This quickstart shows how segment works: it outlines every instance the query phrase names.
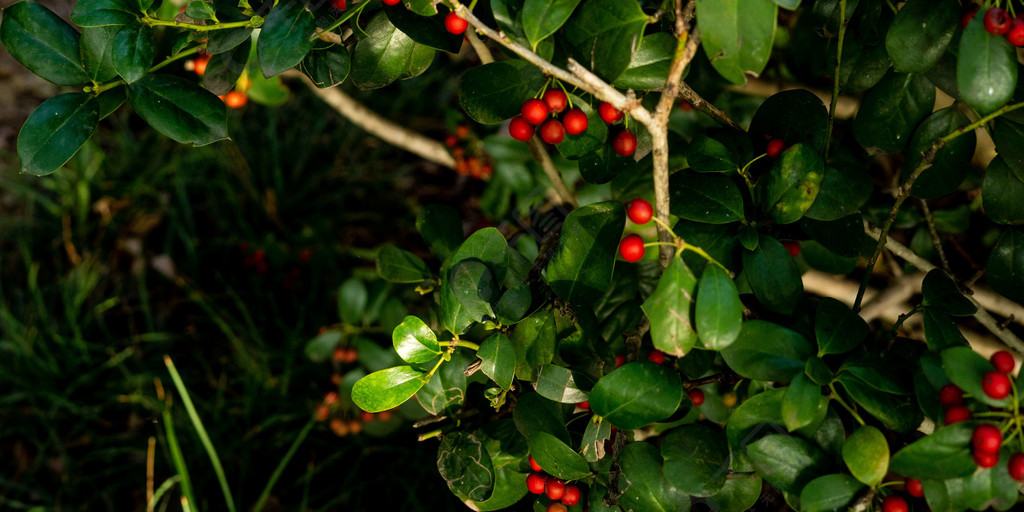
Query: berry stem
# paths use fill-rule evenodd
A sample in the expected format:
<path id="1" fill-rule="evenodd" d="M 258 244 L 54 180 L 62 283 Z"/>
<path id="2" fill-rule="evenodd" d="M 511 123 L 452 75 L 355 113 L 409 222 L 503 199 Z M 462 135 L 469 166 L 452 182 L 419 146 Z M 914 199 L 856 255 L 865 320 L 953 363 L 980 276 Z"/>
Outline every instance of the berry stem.
<path id="1" fill-rule="evenodd" d="M 734 277 L 733 273 L 721 263 L 711 256 L 702 248 L 685 242 L 681 243 L 683 251 L 688 250 L 696 253 L 705 259 L 710 263 L 715 265 L 726 271 L 726 273 L 732 277 Z"/>
<path id="2" fill-rule="evenodd" d="M 198 52 L 202 47 L 196 46 L 169 57 L 150 68 L 149 72 L 154 72 L 165 67 L 173 62 Z M 126 84 L 125 80 L 121 79 L 102 84 L 95 84 L 84 88 L 83 91 L 88 93 L 90 92 L 98 95 L 109 90 Z"/>

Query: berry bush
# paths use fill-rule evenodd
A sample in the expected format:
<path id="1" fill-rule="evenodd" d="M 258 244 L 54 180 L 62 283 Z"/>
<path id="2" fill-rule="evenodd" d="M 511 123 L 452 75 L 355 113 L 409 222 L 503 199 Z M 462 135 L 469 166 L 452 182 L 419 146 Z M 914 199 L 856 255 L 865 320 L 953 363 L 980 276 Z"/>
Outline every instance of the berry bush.
<path id="1" fill-rule="evenodd" d="M 1014 1 L 907 0 L 582 0 L 228 1 L 79 0 L 67 23 L 38 2 L 23 0 L 4 8 L 0 42 L 26 69 L 68 90 L 42 103 L 21 128 L 17 146 L 22 172 L 43 177 L 65 166 L 110 113 L 128 106 L 156 131 L 180 143 L 203 147 L 229 137 L 226 109 L 272 108 L 286 100 L 287 84 L 306 85 L 342 115 L 385 141 L 485 184 L 480 206 L 497 222 L 466 231 L 456 210 L 441 204 L 423 206 L 415 225 L 429 252 L 388 245 L 372 255 L 380 278 L 407 291 L 397 320 L 385 326 L 388 350 L 352 334 L 371 311 L 362 282 L 342 286 L 339 324 L 315 336 L 306 355 L 342 368 L 373 356 L 375 371 L 341 375 L 311 414 L 340 436 L 416 422 L 419 439 L 437 453 L 437 471 L 457 498 L 473 510 L 499 510 L 522 504 L 537 511 L 793 510 L 1008 510 L 1017 506 L 1024 474 L 1024 395 L 1014 375 L 1024 312 L 1024 96 L 1018 86 L 1018 46 L 1024 45 L 1024 8 Z M 458 98 L 445 115 L 454 132 L 437 140 L 353 103 L 344 88 L 375 90 L 438 71 L 434 61 L 451 58 L 460 73 Z M 245 265 L 267 272 L 264 254 L 252 252 Z"/>

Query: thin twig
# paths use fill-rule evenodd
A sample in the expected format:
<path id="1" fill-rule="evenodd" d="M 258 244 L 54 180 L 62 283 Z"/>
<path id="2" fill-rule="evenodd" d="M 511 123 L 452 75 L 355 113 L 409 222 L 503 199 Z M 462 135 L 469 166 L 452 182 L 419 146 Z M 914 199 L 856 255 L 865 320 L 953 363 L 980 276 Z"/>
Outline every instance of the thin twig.
<path id="1" fill-rule="evenodd" d="M 721 124 L 736 130 L 743 131 L 743 129 L 722 110 L 709 102 L 701 96 L 684 81 L 680 83 L 679 92 L 679 96 L 686 101 L 696 109 L 708 115 Z"/>
<path id="2" fill-rule="evenodd" d="M 529 147 L 534 157 L 541 165 L 543 171 L 551 182 L 562 203 L 570 204 L 575 209 L 578 205 L 575 196 L 569 191 L 558 170 L 555 166 L 547 150 L 539 139 L 535 134 L 528 142 Z"/>
<path id="3" fill-rule="evenodd" d="M 948 273 L 952 273 L 950 266 L 943 247 L 941 238 L 940 238 L 935 226 L 934 217 L 925 199 L 918 199 L 923 212 L 933 245 L 938 253 L 943 269 Z"/>
<path id="4" fill-rule="evenodd" d="M 846 0 L 840 0 L 840 20 L 836 61 L 834 72 L 834 80 L 830 104 L 826 133 L 825 148 L 823 156 L 827 161 L 829 152 L 835 116 L 836 105 L 838 101 L 840 85 L 840 73 L 843 43 L 848 22 L 846 18 Z"/>

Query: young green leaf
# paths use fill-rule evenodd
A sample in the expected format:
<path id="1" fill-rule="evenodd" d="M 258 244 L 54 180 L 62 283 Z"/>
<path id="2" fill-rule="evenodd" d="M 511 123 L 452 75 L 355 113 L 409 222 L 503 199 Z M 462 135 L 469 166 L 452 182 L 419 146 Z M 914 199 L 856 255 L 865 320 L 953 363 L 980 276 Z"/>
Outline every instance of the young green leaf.
<path id="1" fill-rule="evenodd" d="M 394 346 L 396 351 L 402 359 L 409 363 L 424 363 L 438 356 L 442 351 L 434 333 L 421 319 L 415 316 L 407 316 L 402 323 L 395 327 L 392 337 Z"/>
<path id="2" fill-rule="evenodd" d="M 833 474 L 819 477 L 807 483 L 800 494 L 800 500 L 801 510 L 808 512 L 829 512 L 835 510 L 843 510 L 854 499 L 864 486 L 851 476 L 843 474 Z"/>
<path id="3" fill-rule="evenodd" d="M 537 432 L 527 437 L 530 453 L 546 473 L 565 480 L 574 480 L 583 478 L 589 475 L 590 471 L 589 465 L 585 459 L 573 450 L 557 437 L 546 432 Z"/>
<path id="4" fill-rule="evenodd" d="M 873 487 L 879 484 L 887 473 L 889 464 L 889 452 L 888 443 L 884 435 L 875 427 L 869 425 L 861 427 L 849 437 L 843 447 L 843 458 L 852 475 L 863 484 Z"/>
<path id="5" fill-rule="evenodd" d="M 399 366 L 372 373 L 356 382 L 352 390 L 352 399 L 357 406 L 365 411 L 372 412 L 379 412 L 391 409 L 403 403 L 415 394 L 426 382 L 426 373 L 408 366 Z"/>
<path id="6" fill-rule="evenodd" d="M 642 309 L 649 320 L 652 342 L 658 350 L 677 357 L 682 357 L 689 353 L 696 343 L 698 334 L 694 331 L 692 313 L 693 297 L 697 282 L 694 276 L 682 259 L 676 258 L 669 265 L 663 273 L 655 290 L 642 305 Z M 709 266 L 704 272 L 708 272 L 713 267 Z"/>
<path id="7" fill-rule="evenodd" d="M 38 176 L 50 174 L 66 163 L 90 137 L 96 128 L 99 120 L 98 103 L 93 96 L 83 93 L 67 93 L 56 96 L 45 101 L 31 114 L 22 127 L 17 140 L 17 149 L 20 160 L 22 172 Z"/>
<path id="8" fill-rule="evenodd" d="M 704 347 L 714 350 L 722 350 L 732 344 L 739 335 L 742 323 L 744 306 L 740 300 L 737 288 L 729 274 L 722 268 L 712 264 L 706 267 L 701 277 L 697 294 L 695 311 L 697 334 Z"/>
<path id="9" fill-rule="evenodd" d="M 503 389 L 509 390 L 513 379 L 516 365 L 516 357 L 512 342 L 509 338 L 502 334 L 497 333 L 485 339 L 476 355 L 481 359 L 481 371 Z"/>
<path id="10" fill-rule="evenodd" d="M 391 245 L 386 245 L 381 248 L 377 256 L 376 265 L 378 275 L 387 281 L 399 283 L 418 283 L 430 278 L 431 274 L 425 263 L 417 256 L 409 252 Z"/>

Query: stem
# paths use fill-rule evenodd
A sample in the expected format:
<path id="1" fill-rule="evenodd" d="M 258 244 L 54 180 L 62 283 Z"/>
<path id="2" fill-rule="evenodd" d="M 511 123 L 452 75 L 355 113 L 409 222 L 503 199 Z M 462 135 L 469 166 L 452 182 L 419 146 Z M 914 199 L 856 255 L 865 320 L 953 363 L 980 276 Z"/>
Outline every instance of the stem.
<path id="1" fill-rule="evenodd" d="M 358 6 L 344 14 L 321 32 L 331 32 L 339 27 L 354 16 L 358 15 L 365 6 L 371 3 L 370 1 L 363 1 Z M 321 33 L 319 32 L 310 37 L 310 41 L 312 41 L 319 38 Z"/>
<path id="2" fill-rule="evenodd" d="M 148 18 L 141 18 L 141 22 L 149 26 L 168 26 L 197 31 L 207 31 L 222 30 L 236 28 L 249 28 L 253 27 L 253 23 L 252 19 L 244 21 L 220 23 L 209 25 L 201 25 L 171 21 Z"/>
<path id="3" fill-rule="evenodd" d="M 846 9 L 846 0 L 840 0 L 840 20 L 836 61 L 834 73 L 834 81 L 830 105 L 828 121 L 826 133 L 826 144 L 823 157 L 827 160 L 828 158 L 830 145 L 839 93 L 840 83 L 840 73 L 842 50 L 847 24 L 845 13 Z"/>
<path id="4" fill-rule="evenodd" d="M 295 439 L 287 452 L 275 469 L 259 497 L 253 509 L 253 512 L 260 512 L 269 496 L 275 484 L 280 477 L 288 463 L 297 451 L 299 447 L 317 422 L 315 418 L 311 418 L 299 434 Z"/>
<path id="5" fill-rule="evenodd" d="M 914 307 L 911 311 L 901 314 L 890 330 L 889 334 L 888 339 L 892 339 L 895 338 L 898 331 L 904 322 L 911 317 L 924 309 L 922 305 L 919 305 Z"/>
<path id="6" fill-rule="evenodd" d="M 198 52 L 201 48 L 198 46 L 185 50 L 167 58 L 163 61 L 150 68 L 149 72 L 154 72 L 159 70 L 173 62 Z M 119 86 L 126 85 L 125 81 L 122 79 L 102 84 L 97 85 L 90 87 L 84 87 L 83 92 L 91 92 L 97 95 Z"/>
<path id="7" fill-rule="evenodd" d="M 925 199 L 920 199 L 919 201 L 922 209 L 933 245 L 938 253 L 942 267 L 948 274 L 952 274 L 947 257 L 943 248 L 941 239 L 936 229 L 932 213 L 929 208 Z"/>
<path id="8" fill-rule="evenodd" d="M 467 348 L 475 351 L 479 351 L 480 347 L 474 343 L 462 340 L 453 341 L 453 345 L 458 347 Z"/>
<path id="9" fill-rule="evenodd" d="M 683 241 L 682 246 L 684 250 L 689 250 L 696 253 L 701 256 L 710 263 L 715 265 L 725 270 L 728 275 L 733 276 L 733 273 L 721 263 L 711 256 L 703 249 L 697 246 L 684 242 Z"/>
<path id="10" fill-rule="evenodd" d="M 865 425 L 864 421 L 859 415 L 854 408 L 853 408 L 844 401 L 836 389 L 833 383 L 829 383 L 829 388 L 831 392 L 831 398 L 835 400 L 850 413 L 853 417 L 861 426 Z"/>
<path id="11" fill-rule="evenodd" d="M 575 196 L 570 192 L 547 151 L 540 139 L 535 134 L 528 142 L 529 149 L 534 157 L 541 165 L 542 170 L 551 182 L 554 189 L 559 198 L 562 202 L 570 205 L 575 209 L 578 205 Z"/>

